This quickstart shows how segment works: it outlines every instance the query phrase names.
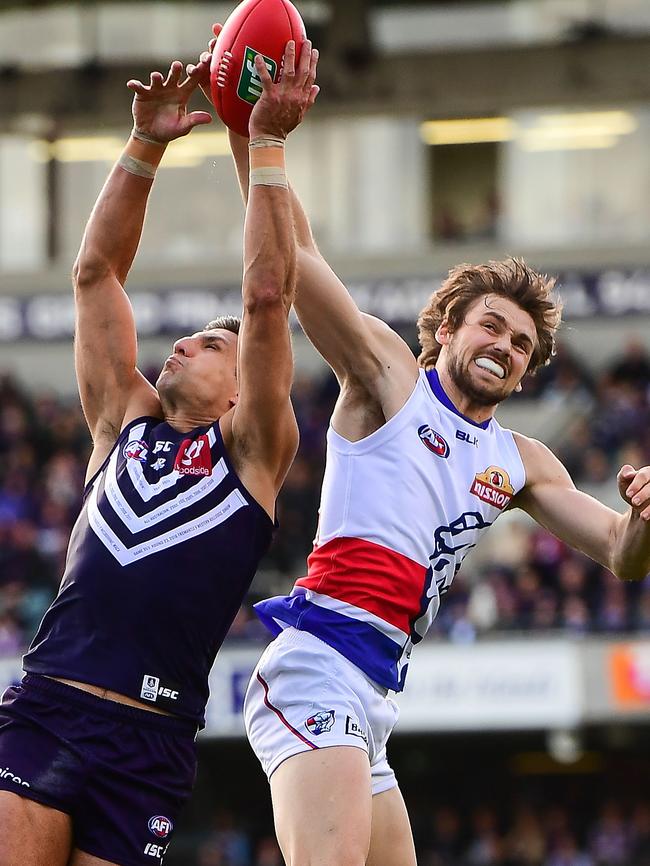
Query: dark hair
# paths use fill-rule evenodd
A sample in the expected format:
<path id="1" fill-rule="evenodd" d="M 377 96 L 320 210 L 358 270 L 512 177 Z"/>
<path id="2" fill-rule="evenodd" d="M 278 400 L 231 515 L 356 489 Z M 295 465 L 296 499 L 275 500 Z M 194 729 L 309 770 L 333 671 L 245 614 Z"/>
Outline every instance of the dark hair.
<path id="1" fill-rule="evenodd" d="M 216 318 L 205 325 L 202 330 L 205 331 L 221 329 L 226 330 L 238 335 L 241 325 L 241 319 L 238 317 L 229 315 L 225 315 Z"/>
<path id="2" fill-rule="evenodd" d="M 447 278 L 432 295 L 427 306 L 422 310 L 417 321 L 418 337 L 422 350 L 417 361 L 421 367 L 428 368 L 434 366 L 441 351 L 441 346 L 434 337 L 441 324 L 446 321 L 452 333 L 462 325 L 469 307 L 481 296 L 491 294 L 503 296 L 513 301 L 533 319 L 537 334 L 537 344 L 534 348 L 527 371 L 532 373 L 538 368 L 547 364 L 555 351 L 555 333 L 560 324 L 562 305 L 552 294 L 556 280 L 531 269 L 523 260 L 511 257 L 501 261 L 492 261 L 482 265 L 461 264 L 451 269 Z"/>

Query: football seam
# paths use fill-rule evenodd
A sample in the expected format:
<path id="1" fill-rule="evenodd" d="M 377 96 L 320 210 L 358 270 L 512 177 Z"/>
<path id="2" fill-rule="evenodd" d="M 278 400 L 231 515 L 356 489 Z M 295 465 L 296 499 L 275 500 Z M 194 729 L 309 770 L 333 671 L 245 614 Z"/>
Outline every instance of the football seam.
<path id="1" fill-rule="evenodd" d="M 257 0 L 257 2 L 252 6 L 247 15 L 241 23 L 239 28 L 232 39 L 231 43 L 231 47 L 233 46 L 238 38 L 240 33 L 253 10 L 259 5 L 266 0 Z M 222 93 L 222 89 L 217 88 L 217 93 L 219 97 L 219 103 L 223 111 L 222 101 L 223 103 Z M 241 69 L 240 74 L 241 76 Z"/>

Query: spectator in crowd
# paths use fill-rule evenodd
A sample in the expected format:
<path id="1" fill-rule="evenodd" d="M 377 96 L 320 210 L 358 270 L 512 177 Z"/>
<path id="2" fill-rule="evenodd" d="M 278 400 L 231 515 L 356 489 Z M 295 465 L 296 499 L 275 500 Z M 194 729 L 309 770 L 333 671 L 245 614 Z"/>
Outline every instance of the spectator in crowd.
<path id="1" fill-rule="evenodd" d="M 21 653 L 55 592 L 73 522 L 78 512 L 90 442 L 78 402 L 46 392 L 30 395 L 11 375 L 0 375 L 0 610 L 3 616 L 0 656 Z M 470 560 L 444 602 L 432 636 L 466 643 L 491 630 L 558 630 L 577 636 L 598 630 L 613 633 L 632 631 L 650 632 L 650 584 L 630 586 L 616 582 L 606 571 L 573 554 L 559 541 L 537 526 L 532 530 L 513 521 L 504 536 L 490 548 L 491 560 L 474 569 Z M 560 348 L 556 362 L 528 381 L 522 398 L 533 396 L 553 404 L 569 400 L 581 410 L 555 447 L 577 483 L 612 481 L 616 467 L 625 462 L 637 466 L 650 462 L 650 355 L 638 338 L 630 337 L 621 356 L 610 363 L 595 384 L 582 364 L 567 348 Z M 254 591 L 264 595 L 263 583 L 271 580 L 273 592 L 282 592 L 295 577 L 303 574 L 316 528 L 318 495 L 323 472 L 325 431 L 336 395 L 336 383 L 329 371 L 321 376 L 297 374 L 292 398 L 301 434 L 301 448 L 278 502 L 280 529 L 261 569 Z M 266 640 L 248 605 L 237 618 L 230 637 L 234 640 Z"/>

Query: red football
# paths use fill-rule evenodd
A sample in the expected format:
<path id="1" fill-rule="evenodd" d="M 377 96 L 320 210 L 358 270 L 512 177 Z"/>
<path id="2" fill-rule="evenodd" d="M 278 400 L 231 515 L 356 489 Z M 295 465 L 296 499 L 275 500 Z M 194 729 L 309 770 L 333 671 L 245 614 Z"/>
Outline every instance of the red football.
<path id="1" fill-rule="evenodd" d="M 297 10 L 289 0 L 245 0 L 234 9 L 226 21 L 216 43 L 211 62 L 211 96 L 218 115 L 229 128 L 243 136 L 248 136 L 248 124 L 252 108 L 262 92 L 261 82 L 255 70 L 254 58 L 257 53 L 263 56 L 273 80 L 277 82 L 281 69 L 282 60 L 287 42 L 292 39 L 296 41 L 296 64 L 299 58 L 302 44 L 306 36 L 303 22 Z"/>

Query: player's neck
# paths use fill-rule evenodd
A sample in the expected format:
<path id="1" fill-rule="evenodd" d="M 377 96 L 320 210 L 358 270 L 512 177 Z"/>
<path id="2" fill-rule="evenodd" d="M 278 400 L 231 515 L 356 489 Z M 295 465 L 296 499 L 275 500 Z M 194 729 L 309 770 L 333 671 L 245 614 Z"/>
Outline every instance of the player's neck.
<path id="1" fill-rule="evenodd" d="M 185 433 L 199 427 L 210 426 L 217 419 L 211 418 L 200 418 L 197 416 L 192 418 L 183 416 L 175 416 L 165 415 L 165 422 L 178 432 Z"/>
<path id="2" fill-rule="evenodd" d="M 493 417 L 498 404 L 486 405 L 474 401 L 470 395 L 460 389 L 454 382 L 447 369 L 444 365 L 438 365 L 435 368 L 441 385 L 448 398 L 459 413 L 477 424 L 482 424 Z"/>
<path id="3" fill-rule="evenodd" d="M 198 409 L 195 407 L 185 407 L 168 404 L 167 405 L 161 400 L 162 405 L 164 420 L 174 429 L 179 432 L 184 433 L 199 427 L 208 426 L 214 423 L 219 417 L 212 412 Z"/>

